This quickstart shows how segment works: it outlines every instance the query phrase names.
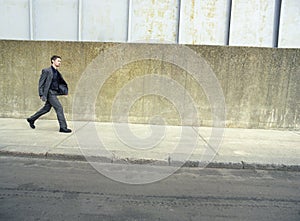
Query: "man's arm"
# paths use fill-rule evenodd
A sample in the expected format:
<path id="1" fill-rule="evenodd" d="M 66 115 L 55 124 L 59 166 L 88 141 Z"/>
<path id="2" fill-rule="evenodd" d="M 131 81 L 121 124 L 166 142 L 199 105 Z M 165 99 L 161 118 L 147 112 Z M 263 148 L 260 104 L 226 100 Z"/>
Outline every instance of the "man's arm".
<path id="1" fill-rule="evenodd" d="M 40 98 L 44 101 L 46 100 L 46 95 L 44 93 L 44 89 L 47 77 L 47 73 L 45 69 L 43 69 L 39 80 L 39 87 L 38 85 L 39 94 Z"/>

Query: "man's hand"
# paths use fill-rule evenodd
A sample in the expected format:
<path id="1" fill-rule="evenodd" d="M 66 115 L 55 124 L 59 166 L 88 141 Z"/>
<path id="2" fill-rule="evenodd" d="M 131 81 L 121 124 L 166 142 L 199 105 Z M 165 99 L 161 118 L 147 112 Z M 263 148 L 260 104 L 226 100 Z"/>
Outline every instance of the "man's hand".
<path id="1" fill-rule="evenodd" d="M 45 96 L 40 96 L 40 99 L 44 102 L 48 101 L 47 100 Z"/>

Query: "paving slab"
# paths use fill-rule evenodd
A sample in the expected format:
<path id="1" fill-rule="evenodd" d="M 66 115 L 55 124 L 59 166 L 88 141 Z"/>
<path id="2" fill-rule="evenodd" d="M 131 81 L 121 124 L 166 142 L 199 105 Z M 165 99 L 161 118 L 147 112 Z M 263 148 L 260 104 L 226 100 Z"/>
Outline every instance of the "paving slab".
<path id="1" fill-rule="evenodd" d="M 167 165 L 178 163 L 195 166 L 204 165 L 219 165 L 225 167 L 245 167 L 245 165 L 253 165 L 262 168 L 271 165 L 281 167 L 287 167 L 300 168 L 300 131 L 291 131 L 273 130 L 226 128 L 225 129 L 204 127 L 190 127 L 155 125 L 90 122 L 67 122 L 74 131 L 68 134 L 58 132 L 58 124 L 56 120 L 37 120 L 35 129 L 31 129 L 25 119 L 0 118 L 0 155 L 16 155 L 33 156 L 87 160 L 100 158 L 108 162 L 118 162 L 122 161 L 131 162 L 161 162 Z"/>

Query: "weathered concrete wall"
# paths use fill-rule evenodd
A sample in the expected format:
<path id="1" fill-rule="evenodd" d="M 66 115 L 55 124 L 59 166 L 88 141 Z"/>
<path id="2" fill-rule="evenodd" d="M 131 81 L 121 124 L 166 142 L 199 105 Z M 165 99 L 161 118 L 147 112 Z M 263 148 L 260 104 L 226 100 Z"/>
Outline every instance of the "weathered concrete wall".
<path id="1" fill-rule="evenodd" d="M 180 21 L 179 38 L 179 43 L 184 44 L 224 45 L 227 45 L 229 28 L 229 23 L 230 5 L 230 1 L 226 0 L 216 0 L 218 1 L 204 0 L 198 1 L 182 0 L 181 3 Z"/>
<path id="2" fill-rule="evenodd" d="M 258 128 L 279 128 L 300 129 L 300 61 L 300 49 L 282 49 L 214 46 L 188 46 L 209 63 L 217 78 L 222 88 L 226 103 L 226 126 L 231 127 Z M 0 100 L 2 104 L 0 108 L 0 117 L 26 118 L 39 109 L 43 103 L 38 99 L 37 87 L 41 69 L 50 66 L 50 57 L 54 54 L 62 55 L 62 66 L 60 70 L 69 85 L 70 92 L 69 96 L 60 98 L 65 110 L 67 119 L 72 121 L 72 112 L 74 93 L 81 77 L 87 66 L 102 52 L 118 44 L 112 43 L 68 42 L 1 41 L 0 42 Z M 145 60 L 133 62 L 124 66 L 111 74 L 101 89 L 95 103 L 96 119 L 100 121 L 112 121 L 111 112 L 113 101 L 120 90 L 132 80 L 147 74 L 155 74 L 167 76 L 181 84 L 194 100 L 199 114 L 199 125 L 208 126 L 212 124 L 211 108 L 205 93 L 187 72 L 172 64 L 157 60 Z M 146 95 L 137 100 L 132 107 L 129 114 L 129 122 L 146 123 L 154 116 L 160 115 L 170 124 L 180 124 L 182 120 L 173 104 L 162 96 Z M 52 114 L 44 116 L 48 119 L 56 119 L 53 109 Z M 152 86 L 145 82 L 141 87 Z M 161 45 L 163 51 L 165 46 Z"/>
<path id="3" fill-rule="evenodd" d="M 242 46 L 274 47 L 274 27 L 275 15 L 276 1 L 254 0 L 250 1 L 238 0 L 234 0 L 232 6 L 230 26 L 230 38 L 229 45 L 236 46 Z"/>

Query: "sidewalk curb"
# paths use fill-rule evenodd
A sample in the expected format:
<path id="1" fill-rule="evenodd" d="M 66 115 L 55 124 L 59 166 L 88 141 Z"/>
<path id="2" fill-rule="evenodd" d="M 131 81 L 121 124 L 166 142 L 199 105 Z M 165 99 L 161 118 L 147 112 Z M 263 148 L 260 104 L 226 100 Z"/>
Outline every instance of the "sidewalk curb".
<path id="1" fill-rule="evenodd" d="M 170 162 L 166 161 L 150 159 L 131 159 L 127 158 L 121 159 L 111 159 L 107 157 L 103 156 L 104 157 L 90 157 L 89 160 L 94 160 L 94 162 L 104 163 L 121 164 L 128 164 L 128 163 L 141 165 L 146 164 L 150 164 L 154 161 L 156 166 L 178 166 L 190 168 L 208 168 L 229 169 L 262 170 L 288 171 L 293 172 L 300 172 L 300 165 L 294 165 L 272 164 L 249 163 L 242 161 L 237 163 L 229 162 L 210 162 L 208 163 L 196 161 L 179 162 L 177 161 Z M 7 151 L 0 151 L 0 156 L 15 157 L 33 158 L 44 159 L 58 160 L 77 161 L 83 161 L 88 162 L 84 155 L 59 154 L 53 153 L 30 153 Z"/>

